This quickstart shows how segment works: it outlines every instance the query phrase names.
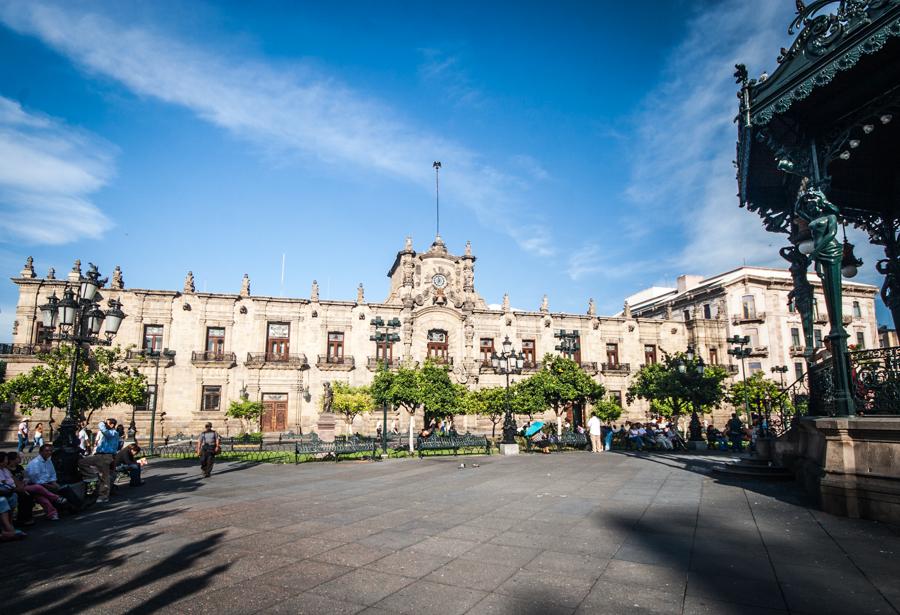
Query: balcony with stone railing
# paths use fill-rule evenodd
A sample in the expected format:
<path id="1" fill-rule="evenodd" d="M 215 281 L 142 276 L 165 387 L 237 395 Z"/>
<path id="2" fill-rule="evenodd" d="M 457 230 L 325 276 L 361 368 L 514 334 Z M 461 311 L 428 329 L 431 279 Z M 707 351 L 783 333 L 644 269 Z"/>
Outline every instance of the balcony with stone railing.
<path id="1" fill-rule="evenodd" d="M 712 366 L 725 370 L 728 374 L 733 375 L 737 374 L 740 370 L 736 364 L 715 364 Z"/>
<path id="2" fill-rule="evenodd" d="M 735 325 L 739 325 L 753 323 L 761 323 L 765 321 L 766 317 L 766 312 L 754 312 L 756 313 L 746 315 L 742 314 L 734 315 L 732 317 L 732 323 Z"/>
<path id="3" fill-rule="evenodd" d="M 367 369 L 370 371 L 378 371 L 383 366 L 392 371 L 398 369 L 401 360 L 393 358 L 389 359 L 370 357 L 367 360 Z"/>
<path id="4" fill-rule="evenodd" d="M 308 369 L 309 365 L 306 355 L 302 353 L 293 354 L 289 353 L 252 352 L 247 354 L 245 365 L 252 368 L 300 369 Z"/>
<path id="5" fill-rule="evenodd" d="M 749 349 L 750 351 L 749 356 L 754 357 L 762 357 L 768 355 L 768 346 L 757 346 Z"/>
<path id="6" fill-rule="evenodd" d="M 605 362 L 601 364 L 601 370 L 603 374 L 618 375 L 627 375 L 631 371 L 629 363 L 611 363 Z"/>
<path id="7" fill-rule="evenodd" d="M 805 357 L 805 347 L 801 345 L 791 345 L 789 351 L 790 357 Z"/>
<path id="8" fill-rule="evenodd" d="M 538 371 L 541 367 L 540 363 L 532 361 L 523 362 L 522 372 L 534 372 Z"/>
<path id="9" fill-rule="evenodd" d="M 191 361 L 193 365 L 200 367 L 221 367 L 230 368 L 236 366 L 236 354 L 232 352 L 198 351 L 192 351 L 191 356 Z"/>
<path id="10" fill-rule="evenodd" d="M 318 359 L 316 364 L 319 369 L 325 371 L 349 371 L 355 369 L 355 364 L 353 356 L 318 355 Z"/>
<path id="11" fill-rule="evenodd" d="M 827 314 L 816 314 L 813 318 L 814 323 L 817 324 L 823 325 L 828 323 L 828 319 Z"/>
<path id="12" fill-rule="evenodd" d="M 49 352 L 52 347 L 49 343 L 43 344 L 15 344 L 5 343 L 0 345 L 0 356 L 9 357 L 9 356 L 24 357 L 33 357 L 39 354 Z"/>
<path id="13" fill-rule="evenodd" d="M 586 362 L 582 361 L 580 364 L 581 368 L 587 373 L 593 375 L 597 374 L 599 370 L 598 369 L 598 362 Z"/>

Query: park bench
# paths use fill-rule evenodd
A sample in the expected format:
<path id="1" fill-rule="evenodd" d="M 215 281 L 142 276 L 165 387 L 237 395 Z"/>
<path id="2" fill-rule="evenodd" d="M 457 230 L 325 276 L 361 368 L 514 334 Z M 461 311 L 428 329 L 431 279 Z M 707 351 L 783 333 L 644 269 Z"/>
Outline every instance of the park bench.
<path id="1" fill-rule="evenodd" d="M 453 436 L 432 436 L 428 438 L 420 438 L 417 442 L 416 448 L 419 452 L 419 456 L 422 457 L 426 451 L 452 451 L 454 455 L 457 455 L 459 450 L 473 448 L 484 449 L 485 454 L 490 454 L 491 445 L 487 437 L 469 434 Z"/>
<path id="2" fill-rule="evenodd" d="M 378 447 L 378 443 L 373 440 L 358 440 L 354 439 L 342 440 L 337 440 L 333 442 L 326 442 L 316 439 L 296 441 L 295 446 L 295 463 L 299 462 L 299 456 L 320 455 L 333 455 L 336 462 L 339 461 L 341 455 L 346 455 L 360 453 L 371 452 L 374 460 Z"/>
<path id="3" fill-rule="evenodd" d="M 585 449 L 588 444 L 588 439 L 586 434 L 574 432 L 565 432 L 559 436 L 554 434 L 549 437 L 550 446 L 556 447 L 559 452 L 566 448 Z M 530 438 L 526 438 L 526 451 L 530 452 L 539 448 Z"/>

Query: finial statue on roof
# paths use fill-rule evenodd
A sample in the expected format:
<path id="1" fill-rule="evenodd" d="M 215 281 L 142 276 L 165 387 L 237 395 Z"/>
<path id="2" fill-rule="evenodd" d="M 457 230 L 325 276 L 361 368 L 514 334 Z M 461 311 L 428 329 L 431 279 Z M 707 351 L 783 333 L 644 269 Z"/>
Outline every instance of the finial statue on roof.
<path id="1" fill-rule="evenodd" d="M 71 270 L 68 275 L 68 280 L 72 282 L 76 282 L 80 281 L 81 277 L 81 263 L 80 259 L 76 259 Z"/>
<path id="2" fill-rule="evenodd" d="M 587 314 L 590 316 L 595 316 L 596 314 L 596 307 L 595 302 L 593 298 L 590 298 L 589 301 L 588 305 Z"/>
<path id="3" fill-rule="evenodd" d="M 56 279 L 55 274 L 55 269 L 56 268 L 50 267 L 47 274 L 46 279 L 50 280 L 54 280 Z"/>
<path id="4" fill-rule="evenodd" d="M 504 293 L 502 303 L 502 308 L 504 312 L 509 312 L 510 310 L 510 302 L 509 295 L 508 293 Z"/>
<path id="5" fill-rule="evenodd" d="M 33 263 L 33 259 L 30 255 L 26 259 L 23 269 L 20 273 L 20 277 L 25 278 L 35 278 L 36 276 L 34 270 Z"/>
<path id="6" fill-rule="evenodd" d="M 183 293 L 187 294 L 191 294 L 195 292 L 194 277 L 192 271 L 188 271 L 184 281 Z"/>
<path id="7" fill-rule="evenodd" d="M 311 288 L 310 301 L 313 302 L 319 302 L 319 286 L 317 280 L 313 280 Z"/>
<path id="8" fill-rule="evenodd" d="M 242 284 L 240 292 L 241 297 L 250 297 L 250 281 L 249 274 L 245 273 L 242 279 Z"/>
<path id="9" fill-rule="evenodd" d="M 405 244 L 404 249 L 405 251 L 409 252 L 413 251 L 413 245 L 411 236 L 407 236 L 405 240 Z"/>
<path id="10" fill-rule="evenodd" d="M 472 256 L 471 243 L 471 242 L 467 240 L 466 242 L 464 255 L 468 257 Z"/>
<path id="11" fill-rule="evenodd" d="M 632 318 L 631 309 L 630 305 L 627 300 L 624 303 L 623 310 L 623 314 L 624 318 L 628 318 L 628 319 Z"/>
<path id="12" fill-rule="evenodd" d="M 548 296 L 544 293 L 542 300 L 540 308 L 540 312 L 544 313 L 548 313 L 549 311 L 549 303 Z"/>
<path id="13" fill-rule="evenodd" d="M 358 286 L 357 293 L 357 304 L 364 304 L 365 302 L 364 291 L 364 287 L 362 283 L 361 282 Z"/>
<path id="14" fill-rule="evenodd" d="M 124 288 L 124 282 L 123 278 L 122 271 L 119 265 L 116 265 L 113 272 L 112 277 L 111 288 L 113 289 L 120 290 Z"/>

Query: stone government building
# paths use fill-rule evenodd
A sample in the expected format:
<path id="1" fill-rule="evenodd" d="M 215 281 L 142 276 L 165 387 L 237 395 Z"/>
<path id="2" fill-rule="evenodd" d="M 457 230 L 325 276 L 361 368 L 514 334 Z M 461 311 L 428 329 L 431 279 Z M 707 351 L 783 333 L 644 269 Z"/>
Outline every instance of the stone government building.
<path id="1" fill-rule="evenodd" d="M 754 355 L 747 362 L 748 373 L 784 364 L 799 372 L 804 366 L 798 337 L 799 317 L 788 308 L 790 273 L 780 270 L 744 267 L 713 277 L 681 276 L 675 288 L 650 288 L 628 298 L 621 314 L 599 317 L 591 299 L 585 314 L 552 313 L 546 295 L 537 311 L 513 310 L 506 294 L 500 306 L 489 307 L 475 289 L 475 257 L 468 242 L 461 256 L 451 254 L 439 236 L 425 252 L 416 252 L 409 237 L 388 271 L 391 291 L 383 302 L 368 302 L 361 283 L 355 301 L 321 300 L 317 283 L 313 282 L 309 299 L 253 296 L 245 273 L 239 294 L 196 292 L 190 271 L 181 291 L 126 288 L 118 266 L 102 295 L 120 300 L 127 315 L 114 342 L 128 349 L 128 359 L 147 375 L 151 388 L 147 406 L 134 409 L 139 438 L 147 438 L 153 394 L 158 397 L 158 436 L 197 432 L 210 420 L 223 432 L 238 432 L 237 421 L 223 422 L 228 403 L 244 395 L 264 403 L 263 431 L 315 431 L 325 382 L 338 381 L 359 385 L 370 383 L 380 360 L 394 367 L 407 358 L 422 363 L 428 358 L 449 364 L 455 381 L 470 387 L 502 386 L 506 380 L 490 367 L 490 356 L 506 336 L 526 355 L 523 377 L 538 369 L 543 355 L 556 352 L 564 339 L 578 342 L 572 357 L 626 407 L 623 418 L 644 419 L 649 406 L 643 401 L 625 406 L 625 394 L 631 375 L 643 365 L 693 345 L 707 363 L 727 365 L 733 377 L 740 377 L 740 365 L 730 365 L 725 338 L 735 334 L 751 336 Z M 7 362 L 7 378 L 29 370 L 37 363 L 36 353 L 47 345 L 38 307 L 82 275 L 78 260 L 66 280 L 56 279 L 52 269 L 44 279 L 36 276 L 31 259 L 13 281 L 20 289 L 12 345 L 0 345 L 0 360 Z M 873 286 L 844 282 L 850 339 L 867 346 L 877 341 Z M 374 317 L 400 319 L 399 341 L 387 344 L 371 341 Z M 158 390 L 153 389 L 155 365 L 141 350 L 176 350 L 176 357 L 159 363 Z M 462 416 L 455 419 L 460 430 L 490 431 L 488 419 Z M 353 422 L 353 431 L 373 433 L 382 413 L 376 411 Z M 408 414 L 393 412 L 388 420 L 403 432 L 408 426 Z M 104 412 L 129 422 L 133 409 L 121 407 Z M 14 439 L 14 422 L 6 427 L 5 438 Z M 822 288 L 814 274 L 810 278 L 819 296 Z M 584 418 L 569 411 L 569 419 L 579 424 Z M 718 424 L 729 410 L 724 408 L 715 417 Z M 38 413 L 33 420 L 47 422 L 46 413 Z M 828 328 L 817 318 L 817 330 Z M 415 423 L 422 424 L 421 410 Z"/>

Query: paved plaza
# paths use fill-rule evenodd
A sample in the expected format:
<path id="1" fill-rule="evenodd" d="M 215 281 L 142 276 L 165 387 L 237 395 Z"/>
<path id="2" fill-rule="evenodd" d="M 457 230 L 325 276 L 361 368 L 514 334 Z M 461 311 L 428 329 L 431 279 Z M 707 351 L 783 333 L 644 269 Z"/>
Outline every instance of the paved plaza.
<path id="1" fill-rule="evenodd" d="M 41 523 L 24 542 L 4 544 L 3 612 L 204 613 L 440 613 L 444 614 L 613 613 L 896 613 L 900 603 L 900 532 L 872 522 L 837 518 L 809 509 L 793 484 L 726 484 L 709 475 L 710 458 L 695 456 L 565 453 L 543 456 L 404 459 L 381 462 L 306 463 L 299 466 L 219 464 L 212 479 L 203 482 L 196 467 L 186 462 L 156 462 L 142 489 L 124 489 L 112 504 L 54 524 Z"/>

